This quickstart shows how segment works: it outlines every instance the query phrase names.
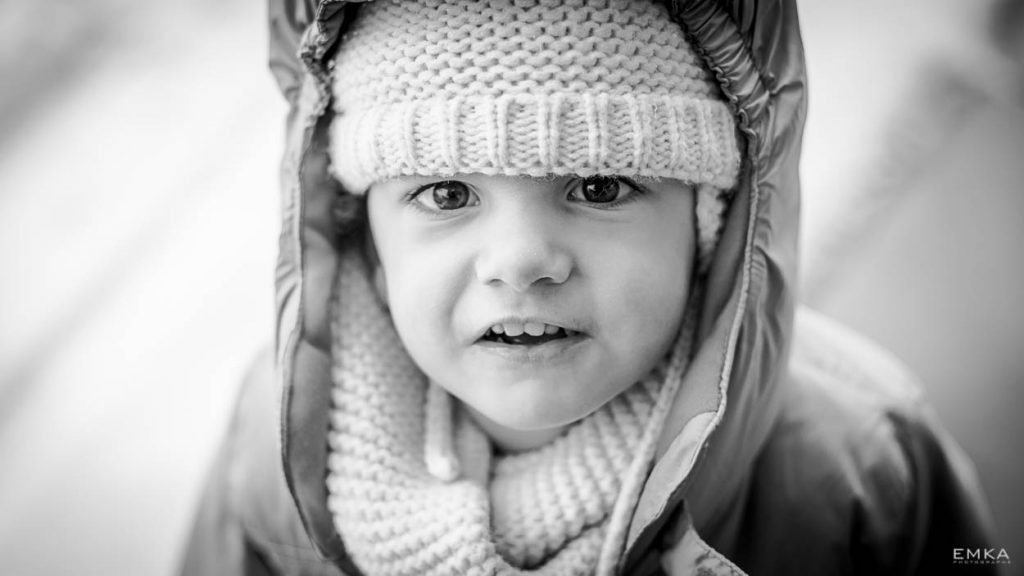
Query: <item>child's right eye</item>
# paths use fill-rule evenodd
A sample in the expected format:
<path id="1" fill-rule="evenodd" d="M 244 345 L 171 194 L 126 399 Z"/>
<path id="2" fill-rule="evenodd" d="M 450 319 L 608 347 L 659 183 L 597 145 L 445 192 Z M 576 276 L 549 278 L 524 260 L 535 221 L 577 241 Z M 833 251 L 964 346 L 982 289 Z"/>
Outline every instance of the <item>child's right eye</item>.
<path id="1" fill-rule="evenodd" d="M 443 181 L 426 185 L 419 188 L 411 195 L 413 201 L 425 208 L 435 211 L 451 211 L 479 204 L 479 198 L 465 183 L 457 181 Z"/>

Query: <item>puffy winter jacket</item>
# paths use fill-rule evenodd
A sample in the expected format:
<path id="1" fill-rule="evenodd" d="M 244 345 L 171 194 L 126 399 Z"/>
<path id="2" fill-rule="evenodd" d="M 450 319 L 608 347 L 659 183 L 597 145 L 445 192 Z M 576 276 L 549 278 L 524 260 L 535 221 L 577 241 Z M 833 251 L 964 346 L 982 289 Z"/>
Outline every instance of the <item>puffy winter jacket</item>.
<path id="1" fill-rule="evenodd" d="M 620 570 L 622 574 L 943 574 L 994 568 L 954 564 L 954 549 L 985 548 L 992 526 L 970 463 L 936 421 L 912 379 L 898 363 L 860 337 L 809 311 L 797 311 L 795 291 L 799 196 L 798 164 L 805 111 L 805 69 L 794 0 L 673 0 L 669 8 L 721 84 L 744 138 L 742 175 L 709 276 L 699 344 L 659 444 L 656 461 L 635 509 Z M 277 276 L 278 331 L 275 352 L 255 364 L 241 394 L 233 422 L 209 480 L 183 565 L 183 574 L 229 576 L 234 574 L 359 575 L 331 521 L 325 485 L 330 378 L 328 304 L 339 249 L 329 210 L 340 187 L 327 173 L 326 129 L 330 121 L 329 61 L 346 18 L 358 4 L 339 0 L 270 0 L 271 67 L 290 105 L 282 173 L 283 215 Z"/>

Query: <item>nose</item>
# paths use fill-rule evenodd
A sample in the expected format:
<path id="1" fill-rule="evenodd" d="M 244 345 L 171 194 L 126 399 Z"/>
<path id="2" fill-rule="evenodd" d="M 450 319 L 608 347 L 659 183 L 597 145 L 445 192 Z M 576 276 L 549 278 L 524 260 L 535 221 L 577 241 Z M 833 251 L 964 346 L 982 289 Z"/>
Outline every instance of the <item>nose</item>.
<path id="1" fill-rule="evenodd" d="M 495 216 L 489 223 L 488 232 L 481 241 L 475 266 L 477 279 L 484 284 L 495 286 L 504 285 L 517 292 L 524 292 L 536 287 L 564 284 L 569 278 L 574 266 L 574 261 L 566 245 L 564 234 L 559 234 L 561 226 L 550 215 L 528 210 L 510 210 L 499 216 Z"/>

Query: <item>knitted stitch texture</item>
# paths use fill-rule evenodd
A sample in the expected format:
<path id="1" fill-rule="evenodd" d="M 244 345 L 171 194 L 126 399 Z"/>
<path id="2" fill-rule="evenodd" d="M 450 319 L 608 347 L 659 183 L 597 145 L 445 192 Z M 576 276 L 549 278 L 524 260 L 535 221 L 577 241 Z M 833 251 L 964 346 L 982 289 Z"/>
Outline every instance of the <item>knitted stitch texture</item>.
<path id="1" fill-rule="evenodd" d="M 327 487 L 335 525 L 355 563 L 369 576 L 495 575 L 538 574 L 577 576 L 596 574 L 604 556 L 605 574 L 613 570 L 640 485 L 647 472 L 656 438 L 684 368 L 687 345 L 676 348 L 668 367 L 658 366 L 651 375 L 573 426 L 554 442 L 532 452 L 491 458 L 487 438 L 462 410 L 453 415 L 435 395 L 404 349 L 386 313 L 376 300 L 360 257 L 349 251 L 342 253 L 333 312 L 332 376 L 333 380 Z M 430 438 L 447 432 L 461 465 L 446 470 L 444 479 L 432 474 L 428 460 Z M 429 418 L 451 418 L 455 421 L 430 423 Z"/>
<path id="2" fill-rule="evenodd" d="M 336 115 L 332 127 L 332 171 L 350 193 L 363 193 L 372 182 L 398 176 L 474 173 L 493 175 L 609 175 L 666 177 L 728 189 L 735 185 L 740 162 L 733 117 L 717 86 L 661 3 L 649 0 L 376 0 L 360 7 L 335 57 L 333 94 Z"/>

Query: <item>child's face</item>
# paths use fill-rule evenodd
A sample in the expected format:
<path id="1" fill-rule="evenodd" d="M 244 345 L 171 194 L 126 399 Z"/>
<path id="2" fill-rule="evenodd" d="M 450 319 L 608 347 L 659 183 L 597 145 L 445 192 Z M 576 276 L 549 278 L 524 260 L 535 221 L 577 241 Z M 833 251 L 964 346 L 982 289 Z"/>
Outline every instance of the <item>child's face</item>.
<path id="1" fill-rule="evenodd" d="M 384 279 L 384 294 L 400 338 L 414 360 L 427 376 L 496 424 L 518 430 L 535 430 L 563 425 L 582 418 L 645 376 L 664 356 L 675 340 L 683 314 L 695 250 L 692 188 L 674 180 L 642 180 L 635 183 L 604 177 L 562 177 L 542 178 L 465 175 L 450 180 L 409 176 L 372 185 L 368 200 L 369 220 Z"/>

